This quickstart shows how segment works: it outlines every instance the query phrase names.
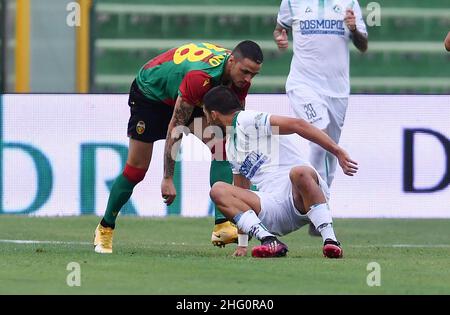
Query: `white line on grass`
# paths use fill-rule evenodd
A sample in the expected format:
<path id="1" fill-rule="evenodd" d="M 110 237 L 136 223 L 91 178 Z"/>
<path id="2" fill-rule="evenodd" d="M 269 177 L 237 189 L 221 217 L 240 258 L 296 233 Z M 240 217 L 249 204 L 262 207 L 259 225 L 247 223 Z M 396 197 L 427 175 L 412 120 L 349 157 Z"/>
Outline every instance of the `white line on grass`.
<path id="1" fill-rule="evenodd" d="M 350 244 L 343 247 L 362 248 L 378 248 L 376 247 L 385 248 L 450 248 L 450 244 L 381 244 L 369 244 L 365 245 L 359 244 Z M 62 245 L 92 245 L 91 242 L 62 241 L 51 241 L 29 240 L 14 240 L 0 239 L 0 243 L 28 244 L 39 244 Z M 196 244 L 169 242 L 168 243 L 162 242 L 149 242 L 148 245 L 161 245 L 184 246 L 202 246 L 206 244 Z M 305 248 L 310 248 L 317 247 L 311 245 L 306 245 Z"/>
<path id="2" fill-rule="evenodd" d="M 429 248 L 450 248 L 450 244 L 429 244 L 425 245 L 409 244 L 393 244 L 392 247 L 397 248 Z"/>
<path id="3" fill-rule="evenodd" d="M 72 245 L 91 245 L 91 243 L 89 242 L 84 242 L 64 241 L 49 241 L 29 240 L 12 240 L 0 239 L 0 243 L 6 243 L 25 244 L 53 244 Z"/>
<path id="4" fill-rule="evenodd" d="M 352 244 L 345 246 L 345 244 L 344 243 L 343 247 L 360 248 L 368 248 L 366 247 L 373 248 L 450 248 L 450 244 L 385 244 L 381 245 L 377 244 L 357 245 L 350 245 Z"/>

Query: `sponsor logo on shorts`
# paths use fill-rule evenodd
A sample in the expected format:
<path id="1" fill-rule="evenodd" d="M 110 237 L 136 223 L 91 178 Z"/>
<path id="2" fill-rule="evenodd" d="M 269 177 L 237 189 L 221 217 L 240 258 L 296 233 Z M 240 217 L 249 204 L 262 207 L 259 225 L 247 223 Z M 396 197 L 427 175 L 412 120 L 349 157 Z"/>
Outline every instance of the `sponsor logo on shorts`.
<path id="1" fill-rule="evenodd" d="M 136 132 L 140 135 L 144 133 L 145 129 L 145 122 L 143 121 L 139 121 L 136 126 Z"/>

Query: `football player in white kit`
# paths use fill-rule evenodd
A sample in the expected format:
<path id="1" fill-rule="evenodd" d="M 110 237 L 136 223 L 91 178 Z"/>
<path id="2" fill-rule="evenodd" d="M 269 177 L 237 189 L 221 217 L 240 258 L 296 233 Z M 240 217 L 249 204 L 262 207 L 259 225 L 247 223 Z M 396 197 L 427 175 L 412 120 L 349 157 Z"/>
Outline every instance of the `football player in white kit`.
<path id="1" fill-rule="evenodd" d="M 276 27 L 273 34 L 275 42 L 280 50 L 288 48 L 288 39 L 287 32 L 291 32 L 293 39 L 293 56 L 289 73 L 286 84 L 286 92 L 296 117 L 304 119 L 323 131 L 338 144 L 345 118 L 350 90 L 349 79 L 349 49 L 348 44 L 350 40 L 362 52 L 366 52 L 368 43 L 366 26 L 357 0 L 282 0 L 278 14 Z M 310 162 L 329 186 L 332 184 L 336 167 L 336 157 L 315 143 L 310 142 Z M 314 229 L 310 229 L 310 234 L 314 235 Z"/>
<path id="2" fill-rule="evenodd" d="M 234 255 L 239 256 L 247 255 L 248 235 L 261 240 L 261 245 L 252 248 L 252 257 L 280 257 L 286 255 L 287 247 L 275 236 L 281 236 L 296 230 L 306 224 L 312 223 L 323 236 L 323 255 L 330 258 L 341 258 L 343 252 L 336 238 L 332 224 L 332 217 L 327 203 L 328 197 L 328 186 L 313 167 L 307 162 L 301 159 L 296 147 L 285 134 L 297 134 L 319 145 L 336 156 L 345 174 L 351 176 L 357 171 L 357 163 L 352 160 L 344 150 L 322 131 L 302 119 L 279 116 L 251 110 L 242 111 L 236 95 L 226 86 L 219 86 L 210 90 L 203 99 L 205 115 L 209 124 L 221 127 L 223 132 L 226 128 L 226 154 L 235 175 L 235 182 L 254 184 L 258 189 L 257 193 L 222 182 L 215 183 L 211 189 L 210 196 L 225 216 L 236 224 L 240 232 L 239 243 Z"/>

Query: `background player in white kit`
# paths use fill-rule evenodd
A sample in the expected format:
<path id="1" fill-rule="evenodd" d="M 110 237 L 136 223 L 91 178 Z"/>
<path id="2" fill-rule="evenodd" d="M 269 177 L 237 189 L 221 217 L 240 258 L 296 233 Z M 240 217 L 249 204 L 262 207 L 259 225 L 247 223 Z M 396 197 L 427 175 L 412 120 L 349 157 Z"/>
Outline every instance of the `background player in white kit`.
<path id="1" fill-rule="evenodd" d="M 322 236 L 324 242 L 323 255 L 330 258 L 342 258 L 342 250 L 334 232 L 331 214 L 327 204 L 328 194 L 328 186 L 311 165 L 300 158 L 300 154 L 288 137 L 281 135 L 297 134 L 322 146 L 337 157 L 345 174 L 352 176 L 357 170 L 356 162 L 350 159 L 347 153 L 322 131 L 304 120 L 248 110 L 243 111 L 235 94 L 226 86 L 219 86 L 210 90 L 203 99 L 205 115 L 209 124 L 221 127 L 223 131 L 226 127 L 226 154 L 235 175 L 235 182 L 249 181 L 258 188 L 257 193 L 222 182 L 215 183 L 211 189 L 210 196 L 220 210 L 229 220 L 233 220 L 241 232 L 261 240 L 261 245 L 253 248 L 252 257 L 280 257 L 286 255 L 287 246 L 278 240 L 276 235 L 281 236 L 296 230 L 306 224 L 313 223 Z M 238 246 L 235 255 L 240 256 L 246 255 L 248 240 L 240 233 Z"/>
<path id="2" fill-rule="evenodd" d="M 368 43 L 366 26 L 363 20 L 360 7 L 357 0 L 312 0 L 308 1 L 294 0 L 283 0 L 278 13 L 277 22 L 273 35 L 279 49 L 283 50 L 288 47 L 288 41 L 287 30 L 292 32 L 294 53 L 288 78 L 286 84 L 286 91 L 295 115 L 309 122 L 329 135 L 338 144 L 345 118 L 350 90 L 349 79 L 349 49 L 348 44 L 350 40 L 362 52 L 366 52 Z M 336 168 L 336 158 L 317 144 L 311 142 L 310 149 L 310 161 L 329 187 L 333 181 Z M 310 234 L 315 234 L 315 228 L 311 225 Z"/>

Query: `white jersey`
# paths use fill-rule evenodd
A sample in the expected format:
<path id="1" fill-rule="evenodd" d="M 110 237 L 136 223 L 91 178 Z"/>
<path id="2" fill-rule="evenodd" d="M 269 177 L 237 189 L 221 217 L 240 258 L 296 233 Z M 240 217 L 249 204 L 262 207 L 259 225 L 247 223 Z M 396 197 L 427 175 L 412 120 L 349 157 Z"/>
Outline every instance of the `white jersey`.
<path id="1" fill-rule="evenodd" d="M 360 7 L 357 0 L 282 0 L 277 20 L 278 24 L 288 29 L 292 29 L 294 55 L 291 64 L 290 72 L 286 84 L 286 92 L 298 88 L 311 88 L 320 94 L 332 97 L 348 97 L 350 92 L 349 77 L 349 50 L 350 32 L 343 21 L 347 9 L 352 9 L 355 15 L 357 30 L 367 36 L 366 26 L 363 19 Z"/>
<path id="2" fill-rule="evenodd" d="M 311 165 L 300 157 L 301 155 L 296 146 L 291 140 L 289 136 L 279 135 L 272 135 L 272 128 L 270 124 L 270 114 L 251 110 L 237 112 L 233 120 L 233 130 L 227 133 L 226 150 L 227 158 L 231 165 L 233 173 L 242 175 L 245 177 L 262 192 L 274 192 L 284 187 L 284 183 L 288 177 L 290 171 L 294 166 L 305 165 Z"/>

